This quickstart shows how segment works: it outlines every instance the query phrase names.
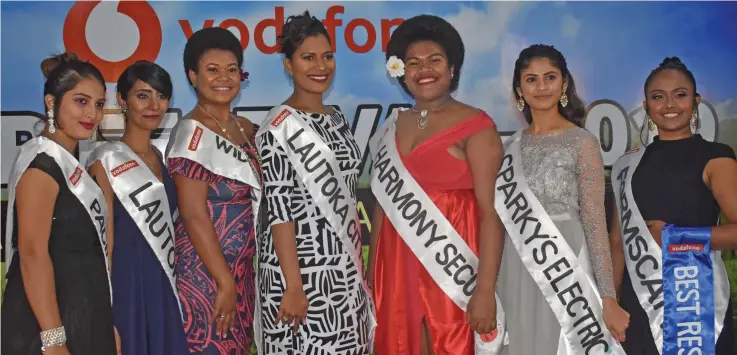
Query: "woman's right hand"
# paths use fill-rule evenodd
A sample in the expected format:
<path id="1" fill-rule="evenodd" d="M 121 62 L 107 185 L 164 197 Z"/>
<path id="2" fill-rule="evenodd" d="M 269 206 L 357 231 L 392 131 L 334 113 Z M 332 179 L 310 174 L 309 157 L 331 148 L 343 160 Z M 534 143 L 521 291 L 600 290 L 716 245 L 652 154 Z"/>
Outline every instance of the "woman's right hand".
<path id="1" fill-rule="evenodd" d="M 299 324 L 305 320 L 308 307 L 308 300 L 302 287 L 294 289 L 287 288 L 282 297 L 279 312 L 276 319 L 277 323 L 292 324 L 295 331 L 298 329 Z"/>
<path id="2" fill-rule="evenodd" d="M 216 334 L 222 339 L 227 337 L 228 331 L 232 330 L 235 320 L 236 300 L 237 294 L 234 279 L 231 277 L 222 284 L 218 283 L 218 288 L 213 312 L 213 316 L 210 323 L 217 322 Z"/>
<path id="3" fill-rule="evenodd" d="M 47 348 L 44 353 L 44 355 L 70 355 L 70 353 L 66 345 L 66 344 L 62 346 L 56 346 Z"/>

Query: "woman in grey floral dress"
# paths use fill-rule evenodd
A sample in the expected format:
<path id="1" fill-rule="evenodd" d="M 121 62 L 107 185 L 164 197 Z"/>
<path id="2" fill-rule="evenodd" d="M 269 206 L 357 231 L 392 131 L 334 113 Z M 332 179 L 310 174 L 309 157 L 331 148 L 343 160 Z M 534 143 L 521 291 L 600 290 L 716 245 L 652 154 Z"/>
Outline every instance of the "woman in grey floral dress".
<path id="1" fill-rule="evenodd" d="M 581 127 L 585 111 L 583 104 L 575 92 L 575 85 L 561 53 L 551 46 L 535 45 L 522 51 L 516 63 L 513 82 L 518 108 L 531 126 L 524 130 L 519 138 L 522 171 L 529 187 L 575 254 L 588 253 L 591 267 L 587 270 L 585 263 L 581 264 L 601 296 L 603 312 L 603 322 L 614 338 L 621 342 L 630 317 L 618 306 L 613 284 L 611 255 L 606 227 L 604 203 L 604 170 L 598 142 L 595 136 Z M 502 354 L 506 355 L 531 354 L 542 355 L 565 354 L 565 346 L 559 322 L 540 288 L 528 271 L 513 244 L 507 235 L 497 289 L 506 313 L 507 328 L 510 339 Z M 578 306 L 572 310 L 578 311 L 582 308 Z"/>

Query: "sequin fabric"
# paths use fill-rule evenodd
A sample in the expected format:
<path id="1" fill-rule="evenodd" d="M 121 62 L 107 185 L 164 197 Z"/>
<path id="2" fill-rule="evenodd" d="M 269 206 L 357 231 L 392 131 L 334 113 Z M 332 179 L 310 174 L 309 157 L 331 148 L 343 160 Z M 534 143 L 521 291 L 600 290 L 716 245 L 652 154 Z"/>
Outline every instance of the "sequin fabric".
<path id="1" fill-rule="evenodd" d="M 580 217 L 589 251 L 591 261 L 599 290 L 601 296 L 615 297 L 610 247 L 606 227 L 604 198 L 605 192 L 605 181 L 603 164 L 598 141 L 595 136 L 583 128 L 573 127 L 560 132 L 544 135 L 523 134 L 521 140 L 522 165 L 529 186 L 549 215 L 568 214 Z"/>

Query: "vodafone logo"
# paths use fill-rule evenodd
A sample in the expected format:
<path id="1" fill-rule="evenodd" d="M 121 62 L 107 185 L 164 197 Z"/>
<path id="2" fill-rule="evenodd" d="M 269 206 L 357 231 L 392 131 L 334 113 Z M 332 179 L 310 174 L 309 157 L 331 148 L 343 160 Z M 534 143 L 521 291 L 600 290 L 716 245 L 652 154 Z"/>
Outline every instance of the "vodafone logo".
<path id="1" fill-rule="evenodd" d="M 158 56 L 162 42 L 162 31 L 160 22 L 153 8 L 145 1 L 121 1 L 117 2 L 99 1 L 77 1 L 70 10 L 65 20 L 63 31 L 63 39 L 66 50 L 77 54 L 83 59 L 88 60 L 102 72 L 106 82 L 116 82 L 121 73 L 130 65 L 139 60 L 154 61 Z"/>
<path id="2" fill-rule="evenodd" d="M 83 172 L 81 168 L 77 167 L 74 172 L 69 179 L 69 180 L 72 184 L 72 185 L 76 186 L 76 185 L 79 181 Z"/>
<path id="3" fill-rule="evenodd" d="M 673 253 L 684 252 L 702 252 L 703 250 L 703 245 L 697 244 L 672 244 L 674 245 L 669 245 L 669 252 Z"/>
<path id="4" fill-rule="evenodd" d="M 275 118 L 271 123 L 271 125 L 275 127 L 280 125 L 289 115 L 289 111 L 285 109 L 279 114 Z"/>
<path id="5" fill-rule="evenodd" d="M 192 151 L 196 151 L 200 142 L 203 133 L 203 129 L 199 127 L 196 127 L 192 137 L 189 144 L 188 149 Z"/>
<path id="6" fill-rule="evenodd" d="M 118 166 L 111 170 L 112 177 L 116 177 L 121 174 L 131 169 L 139 166 L 139 165 L 135 160 L 131 160 L 129 161 L 124 163 Z"/>

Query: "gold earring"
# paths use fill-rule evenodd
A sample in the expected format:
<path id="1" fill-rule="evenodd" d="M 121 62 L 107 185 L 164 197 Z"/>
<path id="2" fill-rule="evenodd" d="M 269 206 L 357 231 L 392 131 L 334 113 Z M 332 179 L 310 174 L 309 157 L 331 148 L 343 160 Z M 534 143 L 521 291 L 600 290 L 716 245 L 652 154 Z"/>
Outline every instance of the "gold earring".
<path id="1" fill-rule="evenodd" d="M 657 130 L 657 127 L 654 121 L 650 118 L 648 114 L 646 114 L 646 118 L 648 122 L 648 127 L 649 131 L 653 131 Z"/>
<path id="2" fill-rule="evenodd" d="M 698 114 L 697 109 L 694 109 L 694 111 L 690 120 L 690 125 L 695 129 L 696 129 L 698 118 Z"/>
<path id="3" fill-rule="evenodd" d="M 566 94 L 564 93 L 563 93 L 559 100 L 562 107 L 566 107 L 568 103 L 568 98 Z"/>
<path id="4" fill-rule="evenodd" d="M 516 105 L 518 110 L 521 112 L 524 110 L 525 105 L 525 101 L 521 98 L 517 101 Z"/>

